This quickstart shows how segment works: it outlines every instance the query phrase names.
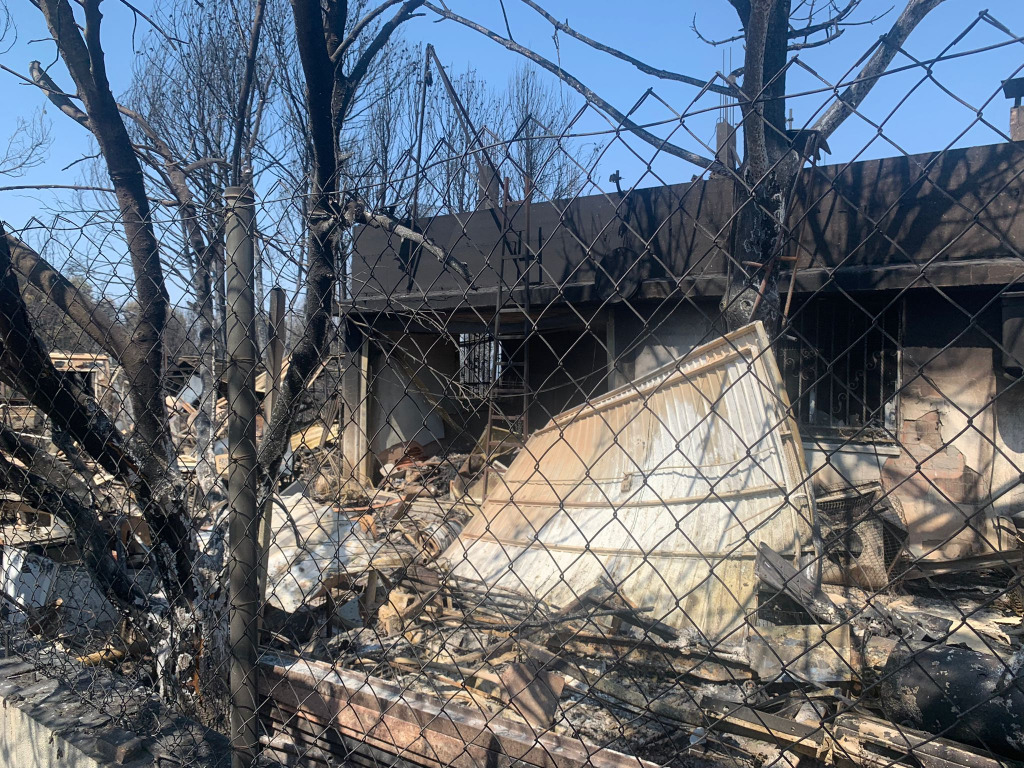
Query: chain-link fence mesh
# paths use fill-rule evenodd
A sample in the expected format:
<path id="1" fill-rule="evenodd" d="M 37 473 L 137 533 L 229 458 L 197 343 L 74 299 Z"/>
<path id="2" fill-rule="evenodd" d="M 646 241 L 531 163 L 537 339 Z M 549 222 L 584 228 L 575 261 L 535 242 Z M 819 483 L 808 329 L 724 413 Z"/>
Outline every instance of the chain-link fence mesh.
<path id="1" fill-rule="evenodd" d="M 910 83 L 886 118 L 849 117 L 872 127 L 864 146 L 835 159 L 813 130 L 787 127 L 784 150 L 759 177 L 737 163 L 761 93 L 718 113 L 713 167 L 679 184 L 673 158 L 591 104 L 554 126 L 529 117 L 504 136 L 475 123 L 437 61 L 429 87 L 446 90 L 459 130 L 438 139 L 420 124 L 396 166 L 350 168 L 335 221 L 310 226 L 336 249 L 335 278 L 324 281 L 288 216 L 311 204 L 271 189 L 231 188 L 218 206 L 168 214 L 216 233 L 199 264 L 186 252 L 166 269 L 175 288 L 154 322 L 146 295 L 102 292 L 102 268 L 81 279 L 63 279 L 41 255 L 71 241 L 99 243 L 120 212 L 13 232 L 3 243 L 2 411 L 2 621 L 8 680 L 33 702 L 62 691 L 81 725 L 123 729 L 105 737 L 125 763 L 149 752 L 185 764 L 239 757 L 295 765 L 479 766 L 796 765 L 1009 767 L 1024 759 L 1024 690 L 1021 686 L 1024 370 L 1024 137 L 1004 131 L 1006 104 L 1020 70 L 1002 72 L 976 104 L 943 85 L 940 63 L 955 67 L 985 51 L 963 47 L 977 28 L 1000 37 L 982 47 L 1024 53 L 1022 41 L 985 13 L 927 62 L 903 53 L 892 67 Z M 927 154 L 905 154 L 885 128 L 924 85 L 966 108 L 954 142 Z M 652 90 L 632 110 L 668 110 L 642 127 L 681 143 L 706 106 L 677 113 Z M 822 81 L 800 97 L 824 114 L 850 82 L 828 83 L 797 58 L 788 65 Z M 632 179 L 609 173 L 604 157 L 627 151 L 644 170 Z M 330 310 L 318 326 L 302 303 L 323 284 Z M 148 360 L 146 327 L 162 333 L 160 357 Z M 105 278 L 116 283 L 128 270 L 114 259 Z"/>

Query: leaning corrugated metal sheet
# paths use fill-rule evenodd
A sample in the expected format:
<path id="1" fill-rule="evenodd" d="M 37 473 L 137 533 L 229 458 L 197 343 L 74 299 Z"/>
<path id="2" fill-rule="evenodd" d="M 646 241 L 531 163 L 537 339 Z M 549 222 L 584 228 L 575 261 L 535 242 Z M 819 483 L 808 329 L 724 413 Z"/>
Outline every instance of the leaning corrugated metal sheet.
<path id="1" fill-rule="evenodd" d="M 755 556 L 760 541 L 795 560 L 802 552 L 813 551 L 813 501 L 803 478 L 807 478 L 798 432 L 788 413 L 783 382 L 763 328 L 758 322 L 700 347 L 680 361 L 657 370 L 582 407 L 558 415 L 532 436 L 505 473 L 503 486 L 495 490 L 445 555 L 456 575 L 475 578 L 523 592 L 559 607 L 601 582 L 610 580 L 629 601 L 653 609 L 648 615 L 683 630 L 695 629 L 717 642 L 734 632 L 756 608 Z"/>

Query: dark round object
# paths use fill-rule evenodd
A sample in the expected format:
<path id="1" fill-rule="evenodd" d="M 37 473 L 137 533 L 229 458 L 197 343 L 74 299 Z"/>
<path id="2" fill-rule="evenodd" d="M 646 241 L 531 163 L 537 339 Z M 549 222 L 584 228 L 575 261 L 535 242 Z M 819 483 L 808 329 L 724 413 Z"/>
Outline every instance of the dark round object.
<path id="1" fill-rule="evenodd" d="M 880 689 L 881 702 L 886 716 L 894 722 L 1017 759 L 1024 758 L 1024 688 L 1019 677 L 1012 676 L 1005 663 L 995 656 L 959 648 L 946 646 L 917 651 L 896 648 L 887 660 Z"/>

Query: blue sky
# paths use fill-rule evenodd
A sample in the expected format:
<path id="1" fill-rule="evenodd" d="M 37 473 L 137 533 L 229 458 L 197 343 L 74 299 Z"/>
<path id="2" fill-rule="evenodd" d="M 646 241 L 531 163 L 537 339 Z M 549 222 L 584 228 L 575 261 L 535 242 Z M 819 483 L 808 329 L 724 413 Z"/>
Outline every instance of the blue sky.
<path id="1" fill-rule="evenodd" d="M 964 106 L 930 81 L 922 85 L 919 68 L 883 79 L 862 109 L 871 120 L 884 123 L 883 136 L 870 123 L 853 116 L 831 140 L 832 162 L 940 149 L 951 144 L 984 144 L 1005 140 L 993 129 L 977 123 L 976 109 L 1001 132 L 1008 129 L 1008 104 L 998 92 L 1000 80 L 1024 70 L 1024 46 L 1019 43 L 936 65 L 934 75 L 941 85 L 971 106 Z M 716 49 L 698 41 L 690 25 L 695 21 L 704 35 L 719 37 L 732 34 L 737 28 L 734 11 L 724 0 L 695 3 L 648 0 L 624 4 L 619 0 L 544 0 L 549 12 L 588 34 L 658 66 L 705 78 L 729 63 L 738 66 L 743 55 L 739 43 Z M 709 111 L 685 121 L 692 136 L 677 128 L 673 139 L 689 149 L 701 150 L 700 141 L 711 144 L 718 96 L 710 93 L 694 106 L 695 88 L 657 81 L 561 35 L 557 48 L 549 25 L 516 0 L 505 0 L 514 39 L 557 61 L 624 112 L 651 86 L 677 112 Z M 521 58 L 477 34 L 453 23 L 416 19 L 404 27 L 406 39 L 434 43 L 440 57 L 457 71 L 473 66 L 484 79 L 503 84 Z M 625 185 L 687 181 L 696 169 L 676 159 L 655 155 L 653 148 L 632 137 L 592 139 L 610 146 L 593 178 L 607 188 L 607 174 L 620 168 Z M 21 179 L 0 179 L 0 184 L 73 184 L 80 180 L 80 165 L 65 172 L 63 168 L 91 150 L 87 132 L 51 108 L 47 111 L 55 139 L 47 162 Z M 147 27 L 116 0 L 106 0 L 104 37 L 110 75 L 116 92 L 127 86 L 136 49 Z M 831 83 L 845 75 L 871 43 L 888 28 L 898 11 L 894 10 L 872 26 L 853 27 L 830 46 L 803 52 L 800 59 Z M 18 40 L 6 39 L 0 47 L 0 63 L 25 73 L 32 58 L 51 65 L 56 57 L 40 15 L 27 0 L 11 0 Z M 909 53 L 922 59 L 935 57 L 978 16 L 980 6 L 967 0 L 947 0 L 922 23 L 908 43 Z M 0 71 L 0 140 L 14 132 L 17 116 L 28 116 L 43 103 L 38 92 Z M 18 228 L 48 201 L 67 192 L 37 191 L 33 192 L 0 192 L 0 217 Z M 450 1 L 452 9 L 500 31 L 505 28 L 498 0 Z M 1024 34 L 1024 18 L 1020 0 L 990 0 L 985 7 L 1016 34 Z M 951 50 L 964 51 L 1002 43 L 1008 36 L 982 22 Z M 806 125 L 828 100 L 826 93 L 791 99 L 796 126 Z M 821 89 L 821 81 L 799 69 L 789 79 L 789 92 Z M 653 102 L 637 113 L 638 120 L 655 121 L 672 117 L 671 109 Z M 606 130 L 609 124 L 591 111 L 578 126 L 583 131 Z M 865 18 L 890 8 L 885 0 L 865 0 L 858 16 Z M 910 64 L 910 59 L 898 56 L 895 66 Z M 135 0 L 139 8 L 149 10 L 148 0 Z M 59 63 L 50 71 L 62 73 Z"/>

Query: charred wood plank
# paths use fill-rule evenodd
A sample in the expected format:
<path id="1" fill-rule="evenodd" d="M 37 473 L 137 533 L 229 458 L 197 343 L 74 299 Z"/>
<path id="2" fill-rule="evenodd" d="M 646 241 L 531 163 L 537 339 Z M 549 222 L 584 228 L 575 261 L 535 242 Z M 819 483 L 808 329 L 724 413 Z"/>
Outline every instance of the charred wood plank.
<path id="1" fill-rule="evenodd" d="M 967 746 L 920 731 L 861 715 L 841 714 L 835 720 L 816 727 L 731 702 L 704 696 L 700 706 L 713 719 L 708 727 L 731 733 L 768 741 L 802 755 L 817 758 L 828 756 L 836 765 L 863 768 L 891 768 L 895 765 L 911 765 L 923 768 L 1020 768 L 1020 763 L 977 751 Z"/>
<path id="2" fill-rule="evenodd" d="M 260 664 L 260 692 L 283 708 L 307 713 L 319 721 L 331 724 L 347 735 L 393 753 L 418 755 L 432 765 L 477 766 L 482 759 L 485 764 L 500 766 L 506 761 L 546 768 L 652 768 L 651 764 L 617 752 L 599 748 L 584 741 L 550 733 L 539 734 L 529 725 L 405 689 L 401 686 L 375 677 L 308 661 L 297 662 L 266 656 Z"/>
<path id="3" fill-rule="evenodd" d="M 846 619 L 842 612 L 821 589 L 800 572 L 787 560 L 762 542 L 759 546 L 755 566 L 757 576 L 765 586 L 779 594 L 783 594 L 791 598 L 814 617 L 828 624 L 840 624 Z"/>

